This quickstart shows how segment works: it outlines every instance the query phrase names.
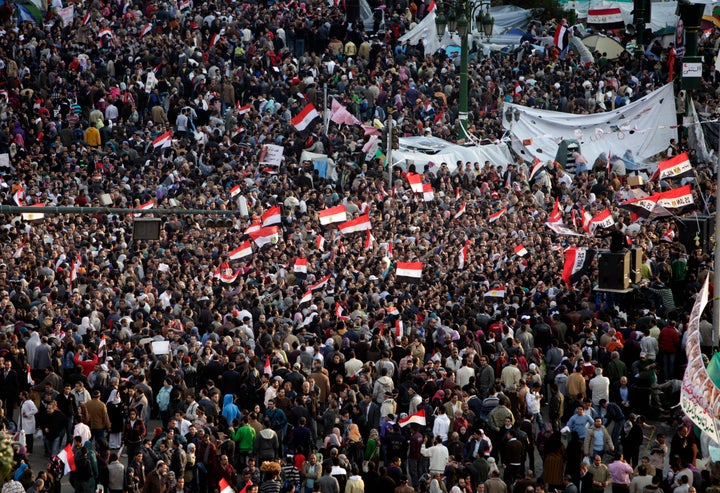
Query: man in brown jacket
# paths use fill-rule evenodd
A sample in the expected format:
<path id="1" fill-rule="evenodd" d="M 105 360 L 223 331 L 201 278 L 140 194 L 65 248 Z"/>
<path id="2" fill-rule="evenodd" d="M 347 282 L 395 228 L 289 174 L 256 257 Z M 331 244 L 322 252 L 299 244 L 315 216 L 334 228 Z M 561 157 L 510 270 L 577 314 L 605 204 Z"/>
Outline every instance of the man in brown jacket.
<path id="1" fill-rule="evenodd" d="M 95 442 L 105 438 L 106 434 L 110 429 L 111 425 L 106 405 L 100 400 L 100 390 L 95 390 L 92 394 L 92 398 L 86 405 L 86 410 L 88 418 L 88 423 L 91 430 L 92 436 Z"/>
<path id="2" fill-rule="evenodd" d="M 325 409 L 325 405 L 327 402 L 327 398 L 330 392 L 330 382 L 328 373 L 326 369 L 322 367 L 322 363 L 316 361 L 313 365 L 313 371 L 310 376 L 311 376 L 320 390 L 318 400 L 323 410 Z"/>

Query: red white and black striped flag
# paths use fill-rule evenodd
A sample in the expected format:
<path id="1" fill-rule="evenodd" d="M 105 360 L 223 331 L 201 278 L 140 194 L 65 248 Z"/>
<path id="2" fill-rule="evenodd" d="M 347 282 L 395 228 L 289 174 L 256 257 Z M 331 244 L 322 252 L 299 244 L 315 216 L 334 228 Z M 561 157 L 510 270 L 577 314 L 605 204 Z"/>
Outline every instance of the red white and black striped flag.
<path id="1" fill-rule="evenodd" d="M 595 250 L 583 247 L 573 247 L 568 248 L 565 252 L 565 260 L 562 278 L 570 288 L 584 275 L 589 272 L 593 260 L 595 256 Z"/>
<path id="2" fill-rule="evenodd" d="M 423 262 L 398 262 L 396 266 L 396 281 L 400 282 L 417 283 L 421 282 L 422 276 Z"/>

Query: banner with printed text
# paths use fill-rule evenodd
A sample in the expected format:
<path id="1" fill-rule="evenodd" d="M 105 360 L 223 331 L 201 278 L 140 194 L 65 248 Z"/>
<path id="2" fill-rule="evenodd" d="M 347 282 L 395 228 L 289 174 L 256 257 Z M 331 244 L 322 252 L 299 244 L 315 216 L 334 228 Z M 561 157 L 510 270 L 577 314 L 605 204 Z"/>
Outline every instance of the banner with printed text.
<path id="1" fill-rule="evenodd" d="M 720 399 L 720 391 L 713 383 L 709 377 L 702 359 L 700 348 L 699 325 L 700 317 L 708 301 L 709 278 L 707 278 L 697 298 L 692 310 L 688 328 L 688 333 L 686 347 L 686 353 L 688 364 L 683 378 L 680 402 L 683 410 L 696 426 L 706 433 L 715 443 L 720 443 L 714 417 L 718 415 Z"/>
<path id="2" fill-rule="evenodd" d="M 284 149 L 282 146 L 270 144 L 262 145 L 261 155 L 260 153 L 259 163 L 262 164 L 279 167 L 281 164 L 283 157 Z"/>

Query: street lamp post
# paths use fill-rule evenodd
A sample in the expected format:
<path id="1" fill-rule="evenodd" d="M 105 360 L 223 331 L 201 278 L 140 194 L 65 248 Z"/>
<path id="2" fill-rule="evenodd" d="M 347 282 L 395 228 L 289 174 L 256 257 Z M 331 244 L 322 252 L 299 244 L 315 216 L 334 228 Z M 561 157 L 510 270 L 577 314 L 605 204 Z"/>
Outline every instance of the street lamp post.
<path id="1" fill-rule="evenodd" d="M 457 136 L 459 140 L 469 138 L 467 121 L 469 109 L 468 96 L 468 60 L 469 56 L 468 35 L 471 19 L 476 16 L 476 24 L 482 28 L 487 40 L 493 32 L 494 20 L 489 11 L 490 7 L 490 0 L 483 0 L 479 2 L 472 0 L 450 0 L 437 2 L 438 8 L 436 23 L 439 36 L 443 37 L 446 27 L 451 32 L 457 32 L 461 39 L 460 85 L 458 127 Z"/>

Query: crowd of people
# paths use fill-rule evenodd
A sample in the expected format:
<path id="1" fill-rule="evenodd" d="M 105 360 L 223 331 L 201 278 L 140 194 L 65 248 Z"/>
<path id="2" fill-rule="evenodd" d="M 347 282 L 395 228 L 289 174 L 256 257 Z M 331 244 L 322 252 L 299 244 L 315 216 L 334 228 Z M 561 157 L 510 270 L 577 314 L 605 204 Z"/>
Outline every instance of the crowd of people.
<path id="1" fill-rule="evenodd" d="M 530 161 L 442 163 L 419 170 L 436 195 L 430 203 L 411 191 L 406 166 L 393 167 L 390 187 L 381 151 L 368 156 L 362 147 L 390 114 L 404 136 L 427 134 L 455 140 L 459 93 L 458 60 L 397 41 L 426 15 L 427 4 L 400 0 L 384 5 L 385 23 L 374 33 L 347 15 L 347 2 L 227 3 L 172 1 L 52 3 L 44 22 L 20 21 L 5 5 L 0 45 L 0 193 L 2 204 L 95 207 L 79 213 L 48 213 L 39 218 L 4 216 L 0 270 L 0 412 L 3 426 L 16 440 L 15 466 L 2 492 L 57 493 L 68 480 L 76 492 L 212 493 L 245 492 L 379 492 L 596 493 L 717 492 L 719 480 L 698 467 L 699 437 L 686 417 L 667 441 L 643 415 L 671 408 L 683 369 L 683 338 L 694 296 L 713 266 L 711 252 L 674 241 L 679 225 L 668 219 L 639 222 L 618 205 L 627 195 L 626 177 L 608 171 L 602 159 L 571 175 L 551 162 L 530 181 Z M 643 96 L 668 81 L 674 54 L 623 53 L 619 59 L 581 65 L 576 52 L 542 51 L 523 45 L 515 51 L 471 58 L 469 129 L 475 142 L 493 145 L 503 138 L 503 102 L 573 113 L 599 113 Z M 592 215 L 609 208 L 619 224 L 613 234 L 643 249 L 643 287 L 624 297 L 596 297 L 597 267 L 570 286 L 562 278 L 566 246 L 608 247 L 606 235 L 561 236 L 544 226 L 557 200 L 566 222 L 578 204 Z M 707 215 L 716 209 L 715 166 L 698 158 L 682 131 L 662 157 L 688 151 L 697 174 L 692 184 L 696 210 Z M 323 111 L 323 87 L 365 126 L 312 123 L 300 132 L 291 120 L 310 102 Z M 714 63 L 717 33 L 700 37 L 705 84 L 694 93 L 702 114 L 716 114 Z M 109 210 L 178 208 L 178 214 L 163 214 L 159 241 L 133 239 L 134 215 Z M 373 230 L 346 234 L 318 220 L 319 211 L 344 204 L 348 221 L 367 213 Z M 276 205 L 282 210 L 277 238 L 260 246 L 249 236 L 263 214 Z M 284 158 L 279 168 L 257 162 L 263 143 L 283 146 Z M 182 209 L 236 211 L 228 228 Z M 412 284 L 398 279 L 397 263 L 422 262 L 422 277 Z M 300 157 L 304 150 L 327 155 L 338 175 L 330 175 Z M 703 350 L 712 355 L 712 326 L 703 318 Z M 555 19 L 533 26 L 536 36 L 555 32 Z M 29 458 L 45 455 L 48 470 L 33 472 Z M 232 252 L 247 240 L 253 252 L 238 259 Z M 606 106 L 606 88 L 613 88 L 619 99 Z M 169 146 L 152 144 L 170 132 Z"/>

